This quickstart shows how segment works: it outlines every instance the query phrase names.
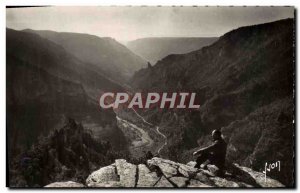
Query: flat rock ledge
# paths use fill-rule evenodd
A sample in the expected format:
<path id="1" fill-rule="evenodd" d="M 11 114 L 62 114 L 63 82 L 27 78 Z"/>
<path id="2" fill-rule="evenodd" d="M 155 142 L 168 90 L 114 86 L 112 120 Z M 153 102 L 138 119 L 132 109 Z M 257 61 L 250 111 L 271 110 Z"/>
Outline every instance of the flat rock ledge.
<path id="1" fill-rule="evenodd" d="M 66 182 L 57 182 L 44 186 L 48 188 L 53 188 L 57 187 L 62 188 L 81 188 L 85 187 L 96 188 L 118 188 L 122 187 L 133 188 L 135 187 L 140 188 L 200 188 L 223 187 L 237 188 L 242 187 L 283 187 L 285 186 L 278 181 L 265 176 L 263 173 L 254 171 L 249 168 L 240 166 L 236 164 L 233 165 L 235 169 L 230 171 L 231 173 L 227 172 L 223 177 L 217 176 L 214 173 L 215 169 L 214 166 L 208 166 L 208 170 L 198 169 L 194 169 L 195 162 L 190 162 L 187 164 L 183 164 L 160 158 L 155 157 L 142 164 L 136 165 L 129 163 L 123 159 L 119 159 L 109 166 L 103 167 L 91 173 L 86 180 L 86 184 L 82 184 L 70 181 Z"/>
<path id="2" fill-rule="evenodd" d="M 84 185 L 83 184 L 71 181 L 66 181 L 68 182 L 55 182 L 45 186 L 47 188 L 82 188 L 86 186 Z"/>

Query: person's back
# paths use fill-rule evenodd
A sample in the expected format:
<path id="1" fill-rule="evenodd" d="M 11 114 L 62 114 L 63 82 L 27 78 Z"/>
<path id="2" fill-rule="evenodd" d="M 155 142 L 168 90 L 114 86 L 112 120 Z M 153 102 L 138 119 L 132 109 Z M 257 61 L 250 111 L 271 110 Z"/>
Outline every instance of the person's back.
<path id="1" fill-rule="evenodd" d="M 214 155 L 213 163 L 211 163 L 215 165 L 222 170 L 223 168 L 224 170 L 226 155 L 227 148 L 227 144 L 222 137 L 214 142 L 216 147 L 215 147 L 211 153 Z"/>
<path id="2" fill-rule="evenodd" d="M 206 161 L 209 160 L 210 164 L 216 165 L 221 171 L 223 171 L 225 167 L 226 154 L 227 148 L 227 144 L 224 140 L 221 135 L 221 133 L 219 130 L 215 130 L 212 132 L 213 144 L 207 147 L 201 149 L 193 153 L 194 156 L 200 154 L 198 157 L 196 161 L 197 163 L 195 167 L 200 169 L 200 165 Z"/>

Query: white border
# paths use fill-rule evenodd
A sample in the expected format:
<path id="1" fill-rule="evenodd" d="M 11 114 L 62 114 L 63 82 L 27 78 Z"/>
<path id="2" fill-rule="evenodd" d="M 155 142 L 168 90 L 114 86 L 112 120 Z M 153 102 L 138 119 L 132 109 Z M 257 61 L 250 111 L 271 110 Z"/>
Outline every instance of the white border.
<path id="1" fill-rule="evenodd" d="M 143 5 L 147 5 L 151 6 L 162 5 L 168 6 L 175 5 L 182 5 L 189 6 L 193 5 L 206 6 L 206 5 L 215 6 L 219 5 L 228 6 L 234 5 L 235 6 L 241 6 L 245 5 L 250 6 L 267 6 L 271 5 L 276 6 L 280 6 L 295 5 L 296 0 L 289 0 L 278 2 L 280 1 L 262 0 L 251 0 L 253 1 L 245 0 L 238 0 L 240 1 L 228 0 L 219 1 L 213 0 L 175 0 L 170 0 L 166 1 L 160 0 L 142 0 L 138 1 L 134 0 L 128 0 L 124 1 L 120 0 L 106 0 L 102 1 L 92 0 L 75 0 L 71 1 L 65 0 L 25 0 L 27 1 L 21 0 L 3 0 L 4 4 L 15 5 L 124 5 L 138 5 L 136 6 Z"/>
<path id="2" fill-rule="evenodd" d="M 232 5 L 237 6 L 245 6 L 243 5 L 252 6 L 267 6 L 271 5 L 276 6 L 294 6 L 299 9 L 299 1 L 293 0 L 278 1 L 270 0 L 238 0 L 240 1 L 228 0 L 219 1 L 213 0 L 170 0 L 166 1 L 160 0 L 143 0 L 139 1 L 131 0 L 107 0 L 103 1 L 91 0 L 68 0 L 6 0 L 0 0 L 0 44 L 1 42 L 0 51 L 0 57 L 2 61 L 0 72 L 0 118 L 1 132 L 0 139 L 1 143 L 0 148 L 1 155 L 0 164 L 0 190 L 4 192 L 8 192 L 10 190 L 5 187 L 6 183 L 6 162 L 5 158 L 6 148 L 6 137 L 5 132 L 6 128 L 5 121 L 5 103 L 5 87 L 6 89 L 5 80 L 5 68 L 6 64 L 5 59 L 5 30 L 6 26 L 5 19 L 5 6 L 8 5 L 87 5 L 97 5 L 108 6 L 113 5 L 128 6 L 126 5 L 138 6 L 143 5 L 154 6 L 158 5 L 167 6 L 175 5 L 180 6 L 180 5 L 191 6 L 195 5 L 200 6 L 207 6 L 205 5 L 214 6 L 218 5 L 221 6 L 228 6 Z M 101 192 L 124 191 L 133 191 L 133 190 L 126 190 L 122 189 L 120 190 L 96 190 Z M 69 190 L 53 190 L 54 191 L 66 192 Z M 278 192 L 282 190 L 269 190 L 267 191 Z M 295 133 L 297 133 L 297 138 L 299 141 L 299 131 Z M 45 190 L 35 190 L 35 192 L 42 192 Z M 179 190 L 186 192 L 196 190 Z M 297 81 L 297 90 L 299 91 L 299 84 Z M 14 192 L 25 191 L 23 190 L 14 190 Z M 81 191 L 96 191 L 94 190 L 78 190 Z M 299 179 L 298 177 L 296 185 L 299 185 Z M 165 192 L 174 191 L 172 190 L 164 190 Z M 297 120 L 299 120 L 299 112 L 297 115 Z M 226 190 L 222 189 L 221 191 L 233 191 L 231 190 Z M 299 92 L 298 93 L 297 101 L 299 101 Z M 144 190 L 134 190 L 134 191 L 139 192 Z M 299 23 L 299 19 L 297 19 L 297 27 Z M 299 74 L 299 68 L 297 68 L 297 74 Z M 299 153 L 299 149 L 297 148 L 297 156 Z M 297 165 L 297 174 L 298 172 L 299 165 Z M 205 190 L 208 191 L 219 191 L 217 190 Z M 299 55 L 299 48 L 297 51 L 297 55 Z M 254 190 L 257 191 L 266 191 L 264 190 Z M 236 190 L 240 192 L 244 190 Z M 164 191 L 162 190 L 154 190 L 157 191 Z M 297 36 L 299 35 L 297 32 Z"/>

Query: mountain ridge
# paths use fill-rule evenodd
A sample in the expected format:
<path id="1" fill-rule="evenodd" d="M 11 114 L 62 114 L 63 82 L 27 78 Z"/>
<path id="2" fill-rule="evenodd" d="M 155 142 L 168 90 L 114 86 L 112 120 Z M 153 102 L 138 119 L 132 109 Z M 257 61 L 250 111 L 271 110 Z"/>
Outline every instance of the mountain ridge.
<path id="1" fill-rule="evenodd" d="M 11 137 L 8 143 L 10 148 L 9 155 L 12 158 L 30 148 L 33 143 L 37 141 L 38 137 L 46 134 L 53 129 L 61 126 L 61 120 L 65 117 L 71 117 L 85 123 L 92 122 L 98 130 L 102 132 L 99 136 L 107 137 L 110 136 L 112 145 L 117 148 L 126 148 L 114 140 L 119 137 L 120 141 L 124 140 L 118 131 L 116 116 L 112 109 L 103 110 L 98 108 L 98 97 L 102 92 L 113 91 L 119 91 L 123 89 L 120 85 L 114 83 L 93 70 L 67 52 L 60 46 L 35 34 L 23 32 L 7 29 L 6 45 L 6 55 L 7 63 L 6 67 L 7 79 L 6 85 L 7 91 L 7 128 Z"/>
<path id="2" fill-rule="evenodd" d="M 168 55 L 173 54 L 184 54 L 192 51 L 197 50 L 203 47 L 211 44 L 217 40 L 217 37 L 150 37 L 148 38 L 142 38 L 131 41 L 126 44 L 127 47 L 133 51 L 153 64 L 162 59 Z"/>
<path id="3" fill-rule="evenodd" d="M 126 81 L 135 71 L 141 68 L 146 66 L 146 62 L 144 61 L 138 56 L 132 52 L 125 46 L 114 39 L 109 37 L 102 38 L 95 35 L 86 34 L 82 33 L 60 32 L 51 31 L 47 30 L 31 30 L 27 29 L 22 31 L 29 33 L 34 33 L 55 43 L 62 46 L 64 49 L 82 61 L 88 64 L 92 64 L 95 70 L 100 72 L 111 78 L 120 82 Z"/>

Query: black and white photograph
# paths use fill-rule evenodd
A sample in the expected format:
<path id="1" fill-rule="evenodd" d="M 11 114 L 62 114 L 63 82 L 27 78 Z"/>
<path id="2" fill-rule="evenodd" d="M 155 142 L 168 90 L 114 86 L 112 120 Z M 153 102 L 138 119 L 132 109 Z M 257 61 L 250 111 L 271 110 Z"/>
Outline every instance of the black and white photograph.
<path id="1" fill-rule="evenodd" d="M 10 6 L 5 7 L 6 22 L 5 41 L 6 69 L 5 116 L 6 144 L 6 186 L 10 189 L 53 189 L 57 188 L 70 189 L 224 189 L 290 189 L 296 187 L 296 50 L 296 9 L 293 5 L 285 6 L 140 6 Z"/>

